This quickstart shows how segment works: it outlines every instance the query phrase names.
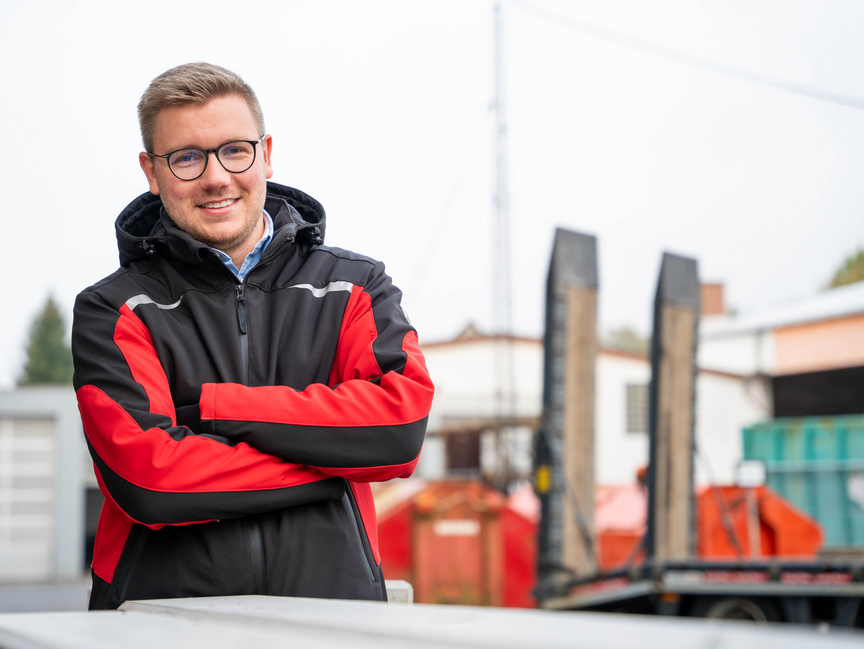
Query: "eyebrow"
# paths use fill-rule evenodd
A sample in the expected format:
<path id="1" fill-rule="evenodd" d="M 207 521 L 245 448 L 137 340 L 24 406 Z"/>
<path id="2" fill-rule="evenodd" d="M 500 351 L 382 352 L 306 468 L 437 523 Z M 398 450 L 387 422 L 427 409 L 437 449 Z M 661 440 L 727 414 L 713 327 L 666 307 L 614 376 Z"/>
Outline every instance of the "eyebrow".
<path id="1" fill-rule="evenodd" d="M 206 147 L 196 144 L 186 144 L 167 149 L 166 153 L 170 153 L 181 150 L 190 149 L 196 149 L 204 151 L 210 149 L 210 147 Z M 237 141 L 252 141 L 259 138 L 255 138 L 233 137 L 233 138 L 225 140 L 219 144 L 215 148 L 220 148 L 226 144 Z"/>

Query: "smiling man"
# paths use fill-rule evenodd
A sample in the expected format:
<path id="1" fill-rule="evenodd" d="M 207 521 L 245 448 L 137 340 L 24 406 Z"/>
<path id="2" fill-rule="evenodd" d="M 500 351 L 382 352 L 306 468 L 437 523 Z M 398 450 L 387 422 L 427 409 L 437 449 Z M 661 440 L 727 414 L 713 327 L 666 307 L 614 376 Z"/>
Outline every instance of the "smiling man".
<path id="1" fill-rule="evenodd" d="M 214 98 L 202 105 L 169 106 L 160 110 L 155 119 L 152 146 L 157 150 L 171 151 L 171 154 L 155 155 L 148 150 L 138 156 L 149 183 L 151 193 L 159 195 L 165 208 L 177 226 L 198 240 L 227 254 L 237 268 L 265 233 L 263 210 L 266 193 L 266 181 L 273 173 L 269 162 L 273 139 L 268 135 L 256 135 L 261 128 L 254 118 L 245 99 L 237 94 Z M 220 164 L 209 165 L 210 153 L 217 153 Z M 253 164 L 260 149 L 260 165 Z M 206 152 L 189 147 L 194 143 Z"/>
<path id="2" fill-rule="evenodd" d="M 197 63 L 176 67 L 155 78 L 137 107 L 145 150 L 138 158 L 151 189 L 123 209 L 115 223 L 121 268 L 77 296 L 72 335 L 76 390 L 85 434 L 104 501 L 93 552 L 91 609 L 115 608 L 128 599 L 254 594 L 386 600 L 370 482 L 411 475 L 422 445 L 433 389 L 414 331 L 401 310 L 400 296 L 380 262 L 323 244 L 326 214 L 318 201 L 295 189 L 271 183 L 273 143 L 254 92 L 236 74 L 215 65 Z"/>

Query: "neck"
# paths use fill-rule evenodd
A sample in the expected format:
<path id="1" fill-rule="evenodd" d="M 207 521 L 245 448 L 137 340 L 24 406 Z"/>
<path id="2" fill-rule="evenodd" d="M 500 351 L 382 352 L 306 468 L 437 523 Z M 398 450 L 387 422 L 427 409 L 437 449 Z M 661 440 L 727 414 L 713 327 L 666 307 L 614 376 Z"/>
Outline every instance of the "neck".
<path id="1" fill-rule="evenodd" d="M 252 251 L 263 236 L 265 232 L 265 220 L 262 213 L 255 226 L 241 244 L 230 248 L 225 247 L 213 246 L 229 256 L 237 269 L 241 268 L 248 254 Z"/>

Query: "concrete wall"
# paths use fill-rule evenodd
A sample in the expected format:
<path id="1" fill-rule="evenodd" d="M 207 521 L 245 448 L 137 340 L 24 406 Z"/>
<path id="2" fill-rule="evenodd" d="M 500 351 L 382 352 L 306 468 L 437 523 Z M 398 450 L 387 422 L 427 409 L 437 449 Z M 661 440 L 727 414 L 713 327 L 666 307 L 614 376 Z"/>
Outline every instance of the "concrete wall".
<path id="1" fill-rule="evenodd" d="M 696 394 L 696 435 L 695 481 L 697 485 L 712 484 L 734 484 L 736 466 L 743 456 L 742 439 L 742 429 L 771 416 L 770 389 L 766 378 L 748 378 L 708 371 L 701 371 L 697 379 Z"/>
<path id="2" fill-rule="evenodd" d="M 632 432 L 627 431 L 627 385 L 647 386 L 650 381 L 650 366 L 645 356 L 609 353 L 599 355 L 596 372 L 596 402 L 595 477 L 596 483 L 601 485 L 628 484 L 635 482 L 637 469 L 648 465 L 648 441 L 647 426 L 643 430 Z"/>
<path id="3" fill-rule="evenodd" d="M 500 355 L 504 362 L 495 359 L 502 344 L 489 336 L 471 340 L 458 340 L 448 343 L 423 346 L 423 350 L 436 390 L 430 422 L 430 430 L 439 430 L 459 421 L 496 417 L 495 391 L 500 379 L 507 377 L 511 367 L 505 354 Z M 543 369 L 542 342 L 532 339 L 514 339 L 512 343 L 512 372 L 515 389 L 515 410 L 517 416 L 537 417 L 542 397 L 542 375 Z M 509 398 L 508 382 L 504 381 L 499 383 L 505 388 L 505 398 Z"/>
<path id="4" fill-rule="evenodd" d="M 757 374 L 774 374 L 776 365 L 775 339 L 773 332 L 769 330 L 744 331 L 734 334 L 712 335 L 710 323 L 703 326 L 704 331 L 700 338 L 698 350 L 698 363 L 700 367 L 747 376 Z"/>

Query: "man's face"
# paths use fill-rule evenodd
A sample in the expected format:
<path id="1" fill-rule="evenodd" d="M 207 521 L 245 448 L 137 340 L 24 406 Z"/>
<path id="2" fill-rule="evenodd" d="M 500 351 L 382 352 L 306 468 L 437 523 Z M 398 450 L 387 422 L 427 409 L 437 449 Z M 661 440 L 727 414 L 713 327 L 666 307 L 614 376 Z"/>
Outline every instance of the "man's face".
<path id="1" fill-rule="evenodd" d="M 155 159 L 142 152 L 139 159 L 153 193 L 160 196 L 167 211 L 178 226 L 196 239 L 227 254 L 241 263 L 263 234 L 264 226 L 262 214 L 266 192 L 266 180 L 273 174 L 270 162 L 272 140 L 270 135 L 257 145 L 255 163 L 243 173 L 229 173 L 211 152 L 205 172 L 198 178 L 190 181 L 181 180 L 174 176 L 164 158 Z M 202 105 L 190 105 L 164 108 L 157 114 L 154 137 L 154 153 L 162 154 L 185 148 L 213 149 L 233 140 L 258 140 L 261 136 L 247 103 L 239 94 L 215 98 Z"/>

